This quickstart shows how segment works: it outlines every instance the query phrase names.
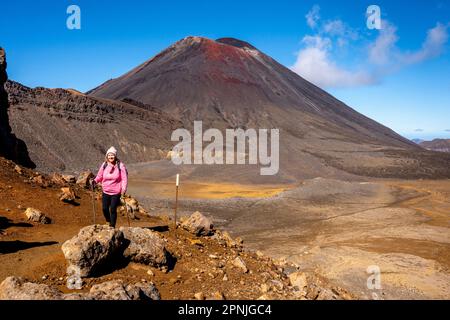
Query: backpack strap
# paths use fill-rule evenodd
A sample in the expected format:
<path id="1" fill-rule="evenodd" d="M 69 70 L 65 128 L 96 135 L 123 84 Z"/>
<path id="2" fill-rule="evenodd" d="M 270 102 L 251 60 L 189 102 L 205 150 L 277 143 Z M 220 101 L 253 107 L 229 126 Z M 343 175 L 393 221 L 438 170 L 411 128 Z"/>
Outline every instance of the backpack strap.
<path id="1" fill-rule="evenodd" d="M 121 164 L 119 159 L 118 161 L 117 159 L 117 166 L 119 170 L 119 174 L 121 174 L 121 169 L 120 164 Z"/>
<path id="2" fill-rule="evenodd" d="M 121 164 L 120 159 L 119 161 L 118 159 L 116 164 L 118 168 L 119 172 L 120 175 L 121 173 L 121 166 L 120 166 Z M 103 165 L 103 170 L 105 170 L 107 166 L 107 162 L 104 162 Z M 126 169 L 126 173 L 128 176 L 128 172 Z"/>

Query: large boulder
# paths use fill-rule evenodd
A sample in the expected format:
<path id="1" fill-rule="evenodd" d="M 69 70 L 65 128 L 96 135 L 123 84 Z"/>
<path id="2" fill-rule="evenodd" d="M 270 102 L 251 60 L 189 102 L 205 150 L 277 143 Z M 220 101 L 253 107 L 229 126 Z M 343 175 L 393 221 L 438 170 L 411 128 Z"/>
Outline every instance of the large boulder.
<path id="1" fill-rule="evenodd" d="M 113 280 L 101 284 L 95 285 L 90 289 L 89 296 L 95 300 L 160 300 L 160 295 L 156 287 L 152 284 L 137 283 L 134 285 L 129 284 L 129 285 L 124 284 L 121 280 Z"/>
<path id="2" fill-rule="evenodd" d="M 62 246 L 62 250 L 66 259 L 69 264 L 67 271 L 68 275 L 75 275 L 81 277 L 87 277 L 93 275 L 97 270 L 102 268 L 109 262 L 122 254 L 124 248 L 125 240 L 122 231 L 105 225 L 91 225 L 81 229 L 78 234 L 71 239 L 65 242 Z"/>
<path id="3" fill-rule="evenodd" d="M 51 223 L 51 219 L 47 217 L 39 210 L 30 207 L 25 210 L 25 215 L 26 215 L 28 220 L 34 222 L 42 223 L 43 224 L 47 224 Z"/>
<path id="4" fill-rule="evenodd" d="M 90 171 L 85 171 L 80 174 L 76 182 L 76 184 L 80 185 L 81 187 L 88 188 L 90 187 L 90 180 L 94 178 L 94 176 L 92 172 Z"/>
<path id="5" fill-rule="evenodd" d="M 197 236 L 208 236 L 213 234 L 214 232 L 214 228 L 211 220 L 203 215 L 198 211 L 196 211 L 185 221 L 181 224 L 182 228 L 183 228 L 196 235 Z"/>
<path id="6" fill-rule="evenodd" d="M 151 230 L 137 227 L 121 227 L 119 230 L 123 232 L 125 238 L 129 243 L 124 252 L 124 257 L 138 263 L 142 263 L 156 267 L 167 265 L 170 255 L 166 249 L 166 241 L 159 235 Z"/>
<path id="7" fill-rule="evenodd" d="M 38 284 L 26 282 L 20 277 L 7 277 L 0 285 L 0 300 L 63 300 L 63 294 L 58 290 L 47 285 L 43 284 Z"/>

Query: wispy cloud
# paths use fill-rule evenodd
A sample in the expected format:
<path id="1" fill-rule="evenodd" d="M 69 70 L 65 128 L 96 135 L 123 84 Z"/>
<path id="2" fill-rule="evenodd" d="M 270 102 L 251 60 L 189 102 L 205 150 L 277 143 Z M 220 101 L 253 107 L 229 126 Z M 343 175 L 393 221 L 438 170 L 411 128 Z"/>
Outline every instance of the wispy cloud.
<path id="1" fill-rule="evenodd" d="M 424 130 L 419 128 L 414 130 L 416 132 L 423 132 Z"/>
<path id="2" fill-rule="evenodd" d="M 418 63 L 428 59 L 433 58 L 440 55 L 443 51 L 444 47 L 448 40 L 448 25 L 444 25 L 438 22 L 435 27 L 429 30 L 428 30 L 426 38 L 422 45 L 422 47 L 419 51 L 412 53 L 407 53 L 403 55 L 405 62 L 410 64 L 414 63 Z"/>
<path id="3" fill-rule="evenodd" d="M 383 19 L 383 26 L 376 38 L 369 43 L 364 51 L 362 58 L 357 58 L 364 62 L 352 68 L 340 66 L 336 58 L 335 50 L 350 44 L 360 45 L 361 34 L 339 19 L 321 21 L 319 5 L 314 5 L 305 17 L 307 25 L 314 31 L 314 35 L 306 35 L 301 41 L 302 49 L 298 51 L 295 63 L 291 66 L 292 70 L 317 85 L 324 88 L 365 86 L 380 82 L 383 77 L 408 65 L 416 64 L 438 56 L 442 53 L 448 38 L 448 30 L 449 24 L 446 25 L 439 23 L 428 31 L 420 49 L 413 51 L 402 51 L 397 45 L 399 38 L 396 25 Z M 354 60 L 352 65 L 357 65 Z"/>
<path id="4" fill-rule="evenodd" d="M 306 14 L 305 18 L 308 26 L 313 29 L 314 28 L 317 26 L 317 22 L 320 18 L 320 8 L 318 5 L 314 5 L 310 11 Z"/>
<path id="5" fill-rule="evenodd" d="M 384 65 L 388 63 L 393 55 L 396 48 L 395 44 L 398 40 L 397 32 L 397 28 L 393 25 L 387 21 L 383 21 L 383 27 L 374 42 L 369 45 L 368 56 L 370 62 L 377 65 Z"/>
<path id="6" fill-rule="evenodd" d="M 398 65 L 402 65 L 415 64 L 437 56 L 441 54 L 448 39 L 448 26 L 438 23 L 437 23 L 435 27 L 428 30 L 427 35 L 420 49 L 414 52 L 403 52 L 395 45 L 399 39 L 397 32 L 397 28 L 391 23 L 387 21 L 384 21 L 383 26 L 384 26 L 376 40 L 369 47 L 369 58 L 370 62 L 379 65 L 393 64 Z"/>
<path id="7" fill-rule="evenodd" d="M 346 23 L 339 19 L 334 19 L 336 20 L 332 20 L 325 22 L 322 28 L 323 33 L 325 33 L 331 36 L 336 36 L 346 38 L 352 40 L 357 40 L 359 36 L 358 32 L 350 27 Z"/>

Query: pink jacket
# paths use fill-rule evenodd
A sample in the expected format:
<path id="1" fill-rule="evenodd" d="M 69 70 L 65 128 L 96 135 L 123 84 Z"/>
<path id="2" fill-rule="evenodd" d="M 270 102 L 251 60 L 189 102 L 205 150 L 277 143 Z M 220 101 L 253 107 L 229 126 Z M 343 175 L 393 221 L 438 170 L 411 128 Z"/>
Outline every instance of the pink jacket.
<path id="1" fill-rule="evenodd" d="M 102 183 L 103 192 L 109 195 L 114 195 L 127 192 L 127 182 L 128 184 L 127 177 L 126 168 L 124 164 L 120 161 L 120 169 L 121 167 L 120 174 L 118 168 L 109 163 L 107 165 L 105 169 L 103 169 L 104 164 L 103 162 L 101 166 L 95 179 L 94 179 L 96 183 Z"/>

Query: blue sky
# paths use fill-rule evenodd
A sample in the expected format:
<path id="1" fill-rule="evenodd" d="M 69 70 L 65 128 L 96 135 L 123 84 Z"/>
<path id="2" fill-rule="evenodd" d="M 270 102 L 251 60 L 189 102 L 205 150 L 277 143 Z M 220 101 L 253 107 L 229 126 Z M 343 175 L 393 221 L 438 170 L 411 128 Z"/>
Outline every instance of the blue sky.
<path id="1" fill-rule="evenodd" d="M 387 1 L 344 0 L 338 1 L 144 1 L 113 1 L 109 0 L 81 1 L 19 1 L 2 2 L 0 14 L 0 46 L 6 47 L 8 58 L 8 70 L 10 78 L 32 87 L 38 86 L 72 88 L 85 91 L 122 74 L 156 54 L 174 42 L 188 35 L 196 35 L 214 38 L 229 36 L 247 41 L 304 77 L 320 86 L 355 109 L 410 138 L 450 137 L 450 109 L 450 49 L 448 37 L 450 30 L 450 1 L 443 0 Z M 371 4 L 377 4 L 381 8 L 382 30 L 369 30 L 366 25 L 366 9 Z M 81 10 L 81 30 L 69 30 L 66 26 L 67 6 L 77 4 Z"/>

